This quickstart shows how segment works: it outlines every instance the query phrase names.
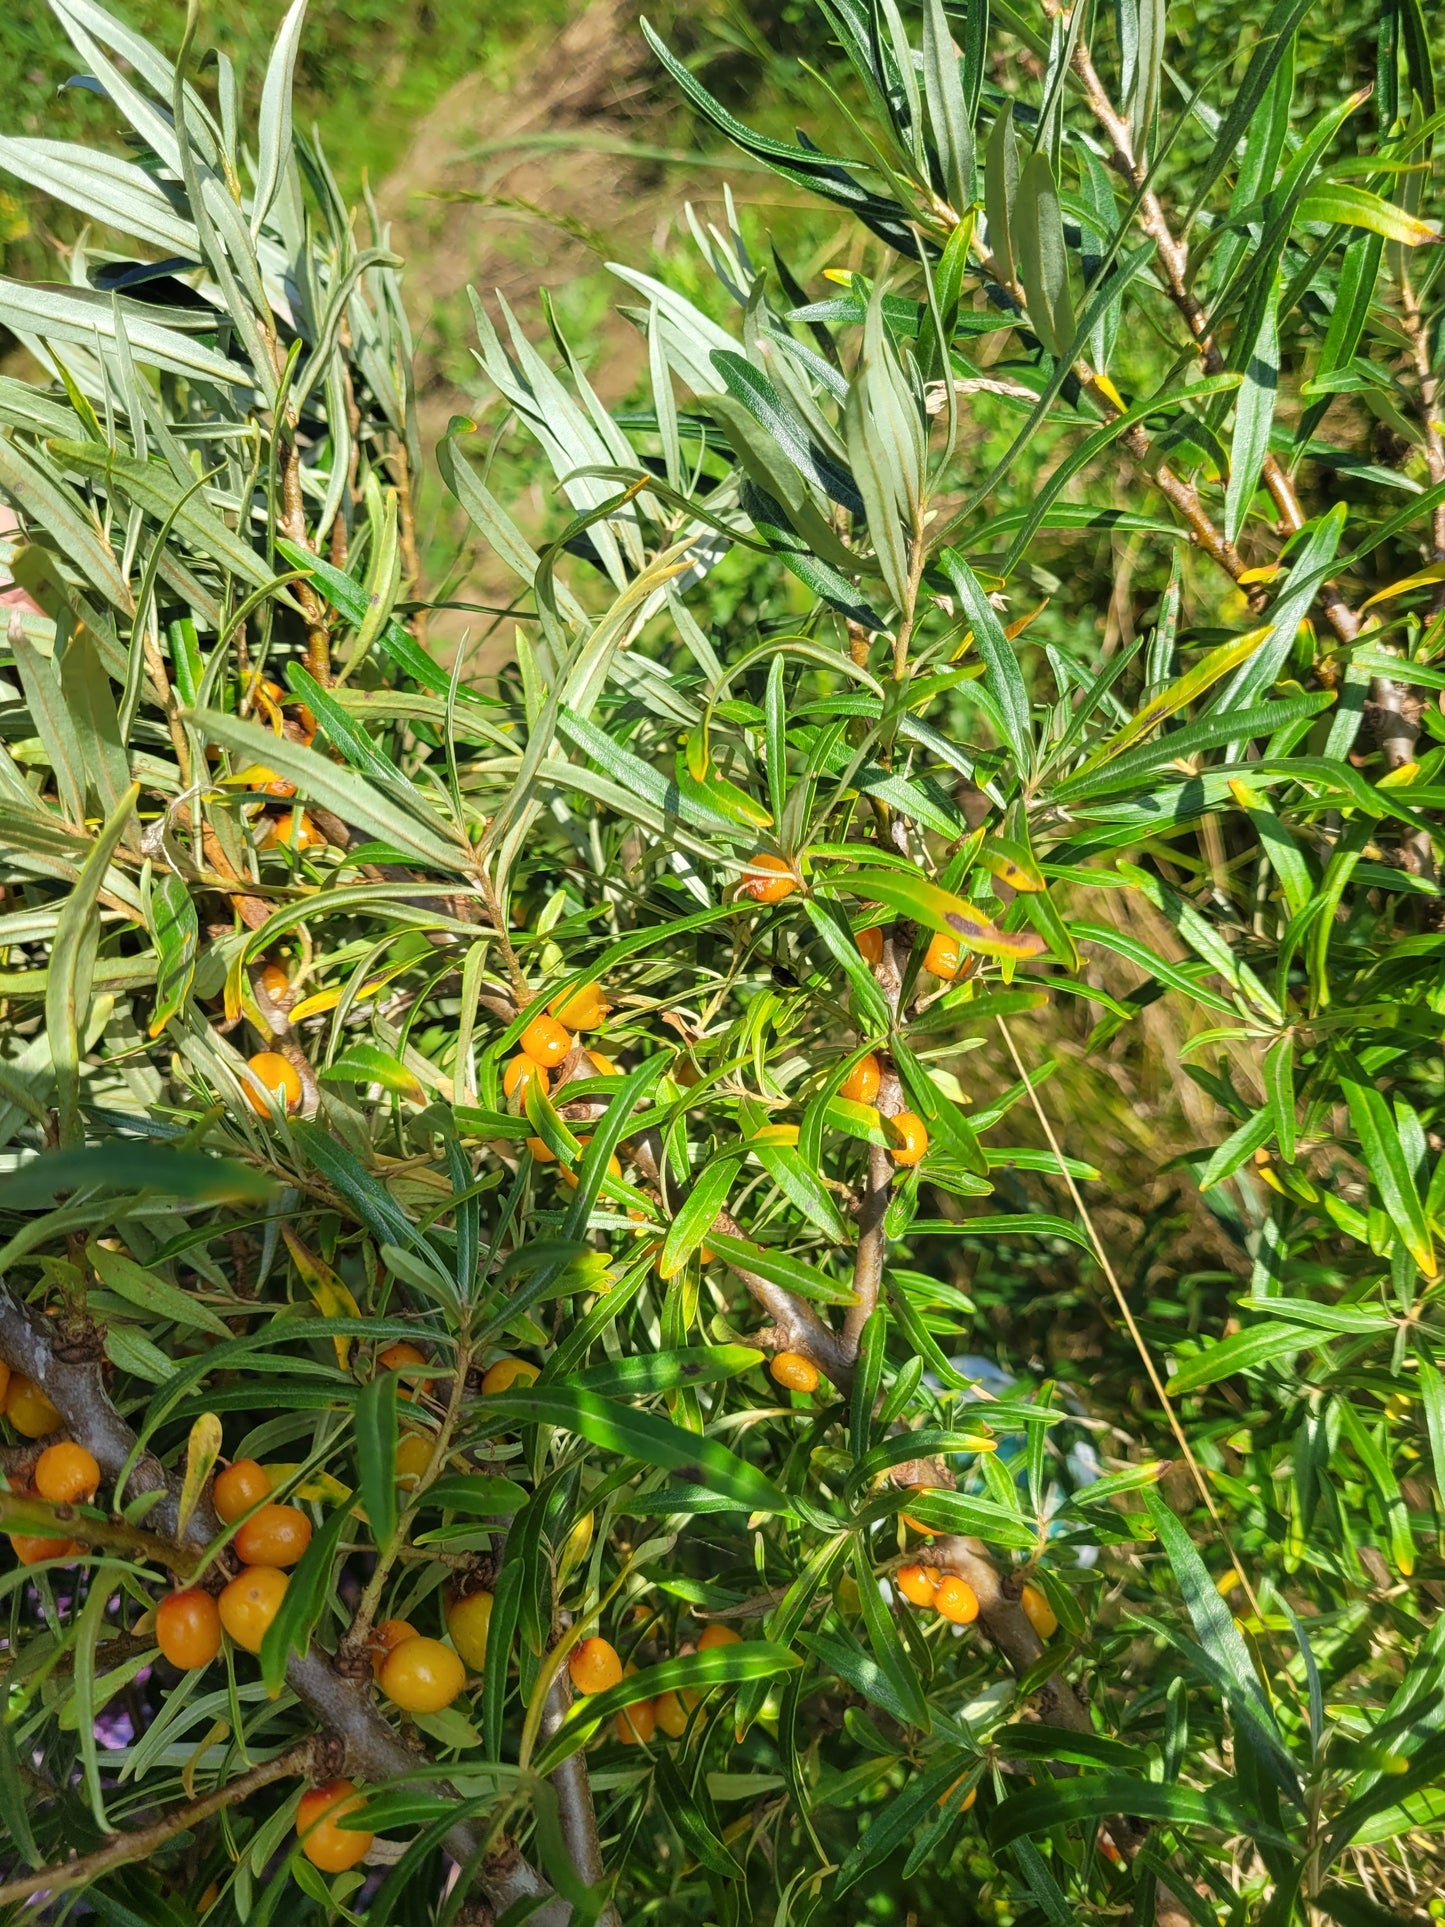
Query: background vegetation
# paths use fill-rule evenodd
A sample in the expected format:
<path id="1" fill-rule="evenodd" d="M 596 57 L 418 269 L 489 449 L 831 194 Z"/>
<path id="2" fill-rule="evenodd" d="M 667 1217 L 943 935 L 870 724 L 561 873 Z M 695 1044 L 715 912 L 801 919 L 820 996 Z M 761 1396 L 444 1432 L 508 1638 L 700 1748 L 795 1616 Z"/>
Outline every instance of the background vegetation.
<path id="1" fill-rule="evenodd" d="M 495 13 L 482 28 L 313 16 L 217 24 L 218 65 L 169 13 L 123 25 L 87 0 L 57 0 L 12 96 L 0 488 L 22 518 L 9 563 L 25 592 L 0 657 L 0 1246 L 8 1628 L 0 1801 L 11 1844 L 0 1907 L 121 1920 L 855 1920 L 1384 1922 L 1439 1911 L 1442 1575 L 1440 785 L 1445 499 L 1432 34 L 1415 5 L 1099 10 L 802 7 L 715 22 L 573 15 L 543 86 Z M 190 1668 L 156 1646 L 168 1587 L 213 1594 L 254 1561 L 212 1474 L 252 1458 L 310 1532 L 265 1635 Z M 521 103 L 504 139 L 555 142 L 538 173 L 496 176 L 481 127 L 433 152 L 404 123 L 481 58 Z M 556 301 L 465 294 L 464 235 L 502 217 L 556 252 Z M 468 1677 L 442 1705 L 372 1682 L 375 1626 L 399 1618 L 462 1652 Z M 302 1787 L 345 1774 L 367 1790 L 357 1865 L 297 1841 Z M 573 1704 L 571 1655 L 600 1635 L 638 1674 Z M 421 256 L 405 269 L 378 208 L 346 201 L 390 167 Z M 45 1442 L 83 1445 L 100 1483 L 51 1496 Z M 458 1601 L 492 1600 L 485 1655 L 459 1631 Z"/>

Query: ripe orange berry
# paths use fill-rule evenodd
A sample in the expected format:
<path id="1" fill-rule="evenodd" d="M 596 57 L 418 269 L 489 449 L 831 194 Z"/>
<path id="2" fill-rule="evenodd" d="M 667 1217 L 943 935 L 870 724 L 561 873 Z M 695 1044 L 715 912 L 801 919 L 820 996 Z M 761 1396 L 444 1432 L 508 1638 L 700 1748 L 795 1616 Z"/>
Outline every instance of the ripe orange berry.
<path id="1" fill-rule="evenodd" d="M 741 1642 L 742 1636 L 729 1626 L 715 1622 L 707 1625 L 697 1642 L 697 1651 L 704 1651 Z"/>
<path id="2" fill-rule="evenodd" d="M 24 1374 L 16 1372 L 10 1378 L 5 1397 L 4 1413 L 16 1430 L 26 1437 L 39 1438 L 58 1429 L 63 1421 L 60 1412 L 39 1385 Z"/>
<path id="3" fill-rule="evenodd" d="M 290 981 L 284 968 L 275 962 L 268 962 L 261 972 L 260 983 L 267 996 L 276 1002 L 285 1001 L 290 995 Z"/>
<path id="4" fill-rule="evenodd" d="M 616 1738 L 625 1745 L 650 1743 L 653 1738 L 656 1722 L 654 1704 L 650 1698 L 630 1703 L 615 1716 Z M 629 1674 L 636 1674 L 636 1666 L 630 1666 L 625 1670 Z"/>
<path id="5" fill-rule="evenodd" d="M 374 1836 L 368 1832 L 343 1828 L 339 1823 L 343 1817 L 358 1810 L 364 1803 L 350 1779 L 336 1779 L 303 1795 L 298 1807 L 296 1828 L 303 1855 L 321 1871 L 331 1873 L 345 1871 L 360 1862 L 372 1846 Z"/>
<path id="6" fill-rule="evenodd" d="M 546 1070 L 532 1058 L 523 1053 L 509 1061 L 503 1073 L 503 1088 L 505 1097 L 509 1099 L 525 1093 L 525 1087 L 534 1077 L 538 1079 L 540 1091 L 545 1095 L 550 1087 L 550 1079 Z"/>
<path id="7" fill-rule="evenodd" d="M 416 1713 L 435 1713 L 450 1705 L 465 1687 L 465 1666 L 455 1651 L 440 1641 L 429 1637 L 415 1636 L 403 1641 L 388 1654 L 381 1671 L 380 1682 L 383 1692 L 403 1710 Z"/>
<path id="8" fill-rule="evenodd" d="M 208 1665 L 220 1652 L 222 1641 L 222 1622 L 216 1600 L 202 1588 L 193 1587 L 167 1595 L 157 1609 L 155 1623 L 156 1638 L 162 1654 L 171 1664 L 181 1670 L 194 1670 Z"/>
<path id="9" fill-rule="evenodd" d="M 235 1554 L 246 1565 L 266 1567 L 290 1567 L 302 1558 L 312 1537 L 312 1525 L 306 1514 L 297 1507 L 281 1504 L 267 1504 L 238 1527 L 232 1543 Z"/>
<path id="10" fill-rule="evenodd" d="M 535 1161 L 544 1164 L 557 1162 L 556 1154 L 540 1137 L 528 1137 L 525 1141 L 526 1148 L 530 1151 Z"/>
<path id="11" fill-rule="evenodd" d="M 450 1599 L 446 1608 L 447 1629 L 453 1644 L 465 1664 L 474 1672 L 484 1671 L 490 1622 L 494 1601 L 494 1595 L 485 1589 Z"/>
<path id="12" fill-rule="evenodd" d="M 559 1166 L 558 1177 L 570 1188 L 576 1188 L 580 1180 L 577 1172 L 565 1166 Z M 618 1182 L 622 1179 L 622 1168 L 617 1155 L 613 1154 L 608 1158 L 607 1175 Z M 578 1139 L 579 1144 L 584 1150 L 591 1142 L 590 1136 L 585 1136 Z"/>
<path id="13" fill-rule="evenodd" d="M 870 1053 L 856 1063 L 838 1088 L 838 1096 L 847 1100 L 871 1106 L 876 1099 L 881 1082 L 881 1064 L 876 1054 Z"/>
<path id="14" fill-rule="evenodd" d="M 260 1464 L 250 1458 L 237 1461 L 216 1475 L 213 1488 L 212 1502 L 217 1515 L 224 1524 L 231 1524 L 268 1495 L 271 1489 L 270 1479 Z"/>
<path id="15" fill-rule="evenodd" d="M 820 1381 L 820 1374 L 816 1366 L 800 1353 L 784 1351 L 775 1355 L 768 1367 L 774 1380 L 787 1389 L 798 1392 L 811 1393 L 816 1389 Z"/>
<path id="16" fill-rule="evenodd" d="M 547 1007 L 560 1026 L 573 1031 L 596 1028 L 604 1022 L 609 1010 L 597 983 L 590 983 L 579 986 L 570 992 L 555 999 Z"/>
<path id="17" fill-rule="evenodd" d="M 925 1124 L 915 1113 L 905 1110 L 883 1120 L 885 1132 L 890 1140 L 889 1150 L 895 1165 L 912 1167 L 921 1162 L 928 1150 L 929 1140 Z"/>
<path id="18" fill-rule="evenodd" d="M 961 969 L 962 951 L 959 940 L 936 932 L 931 939 L 925 954 L 923 967 L 934 975 L 946 980 L 953 980 Z"/>
<path id="19" fill-rule="evenodd" d="M 71 1539 L 57 1539 L 21 1534 L 11 1534 L 11 1543 L 19 1563 L 27 1567 L 47 1560 L 79 1557 L 82 1549 L 78 1542 Z"/>
<path id="20" fill-rule="evenodd" d="M 855 933 L 855 941 L 860 954 L 869 965 L 875 968 L 882 962 L 884 945 L 883 932 L 881 926 L 873 926 Z"/>
<path id="21" fill-rule="evenodd" d="M 528 1361 L 508 1357 L 497 1360 L 487 1369 L 482 1378 L 481 1389 L 485 1396 L 515 1387 L 525 1388 L 539 1377 L 539 1368 Z"/>
<path id="22" fill-rule="evenodd" d="M 292 809 L 275 819 L 261 844 L 262 849 L 285 849 L 299 851 L 325 845 L 326 840 L 306 811 Z"/>
<path id="23" fill-rule="evenodd" d="M 69 1441 L 46 1447 L 34 1468 L 33 1483 L 36 1495 L 54 1504 L 86 1503 L 95 1496 L 100 1484 L 101 1472 L 98 1462 L 86 1448 Z"/>
<path id="24" fill-rule="evenodd" d="M 430 1466 L 434 1448 L 432 1439 L 425 1433 L 407 1432 L 398 1441 L 395 1462 L 396 1483 L 413 1488 Z"/>
<path id="25" fill-rule="evenodd" d="M 934 1607 L 940 1581 L 930 1578 L 924 1567 L 916 1563 L 899 1568 L 896 1575 L 896 1582 L 899 1592 L 914 1605 L 924 1608 Z"/>
<path id="26" fill-rule="evenodd" d="M 968 1583 L 955 1575 L 947 1575 L 940 1581 L 934 1601 L 935 1608 L 941 1616 L 957 1624 L 968 1624 L 978 1617 L 979 1604 L 976 1594 Z"/>
<path id="27" fill-rule="evenodd" d="M 379 1679 L 387 1658 L 394 1649 L 406 1641 L 418 1636 L 416 1629 L 408 1622 L 402 1619 L 390 1618 L 377 1623 L 372 1629 L 367 1644 L 367 1648 L 374 1678 Z"/>
<path id="28" fill-rule="evenodd" d="M 389 1345 L 378 1355 L 377 1364 L 384 1371 L 399 1372 L 413 1367 L 426 1366 L 430 1362 L 420 1350 L 406 1341 L 399 1341 Z M 415 1396 L 429 1396 L 433 1388 L 431 1379 L 418 1380 L 412 1375 L 407 1380 L 399 1389 L 399 1396 L 407 1400 Z"/>
<path id="29" fill-rule="evenodd" d="M 623 1676 L 622 1664 L 616 1651 L 606 1639 L 594 1636 L 583 1640 L 572 1650 L 568 1660 L 569 1673 L 574 1686 L 579 1693 L 586 1695 L 596 1694 L 620 1683 Z"/>
<path id="30" fill-rule="evenodd" d="M 1020 1604 L 1035 1632 L 1041 1640 L 1046 1642 L 1057 1632 L 1059 1623 L 1055 1611 L 1043 1591 L 1031 1584 L 1024 1584 L 1020 1596 Z"/>
<path id="31" fill-rule="evenodd" d="M 248 1061 L 241 1083 L 247 1100 L 258 1115 L 269 1119 L 273 1109 L 266 1099 L 271 1097 L 287 1115 L 293 1114 L 301 1105 L 303 1088 L 299 1074 L 293 1064 L 279 1052 L 263 1051 L 252 1056 Z"/>
<path id="32" fill-rule="evenodd" d="M 787 860 L 776 854 L 768 852 L 758 852 L 749 859 L 742 887 L 743 893 L 759 903 L 775 903 L 794 893 L 799 887 L 798 880 Z"/>
<path id="33" fill-rule="evenodd" d="M 654 1725 L 670 1738 L 680 1738 L 686 1730 L 688 1719 L 688 1711 L 676 1691 L 668 1690 L 656 1696 L 652 1702 Z"/>
<path id="34" fill-rule="evenodd" d="M 217 1604 L 221 1624 L 234 1643 L 252 1653 L 259 1653 L 266 1632 L 280 1607 L 289 1583 L 288 1575 L 274 1566 L 252 1566 L 229 1582 L 220 1595 Z"/>
<path id="35" fill-rule="evenodd" d="M 561 1063 L 572 1048 L 572 1036 L 555 1018 L 542 1013 L 531 1019 L 518 1040 L 522 1052 L 543 1068 L 549 1069 Z"/>

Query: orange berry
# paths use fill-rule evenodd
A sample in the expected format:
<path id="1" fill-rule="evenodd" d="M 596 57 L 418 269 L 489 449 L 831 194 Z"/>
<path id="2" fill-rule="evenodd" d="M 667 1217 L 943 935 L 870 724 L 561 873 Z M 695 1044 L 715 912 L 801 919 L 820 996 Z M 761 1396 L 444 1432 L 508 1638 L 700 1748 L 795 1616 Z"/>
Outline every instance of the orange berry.
<path id="1" fill-rule="evenodd" d="M 897 1570 L 896 1581 L 898 1590 L 910 1603 L 923 1608 L 934 1607 L 939 1584 L 938 1580 L 931 1580 L 922 1565 L 910 1564 Z"/>
<path id="2" fill-rule="evenodd" d="M 39 1385 L 22 1373 L 15 1372 L 10 1378 L 5 1398 L 4 1412 L 16 1431 L 29 1438 L 43 1437 L 61 1427 L 62 1419 L 60 1412 Z"/>
<path id="3" fill-rule="evenodd" d="M 342 1817 L 358 1810 L 364 1803 L 350 1779 L 336 1779 L 303 1795 L 298 1807 L 296 1826 L 300 1846 L 305 1857 L 322 1872 L 333 1873 L 344 1871 L 360 1862 L 372 1846 L 374 1836 L 368 1832 L 343 1828 L 339 1823 Z"/>
<path id="4" fill-rule="evenodd" d="M 295 1066 L 279 1052 L 264 1051 L 251 1056 L 241 1079 L 244 1093 L 253 1110 L 262 1117 L 269 1118 L 272 1114 L 272 1105 L 266 1100 L 271 1097 L 287 1115 L 294 1114 L 302 1100 L 302 1083 Z"/>
<path id="5" fill-rule="evenodd" d="M 27 1567 L 50 1559 L 65 1559 L 79 1557 L 83 1548 L 73 1539 L 57 1539 L 21 1534 L 11 1534 L 11 1543 L 19 1563 Z"/>
<path id="6" fill-rule="evenodd" d="M 602 1025 L 608 1013 L 608 1007 L 597 984 L 590 983 L 582 985 L 552 1001 L 548 1007 L 550 1013 L 560 1025 L 571 1031 L 592 1029 Z"/>
<path id="7" fill-rule="evenodd" d="M 774 853 L 758 852 L 749 859 L 745 872 L 742 893 L 761 903 L 775 903 L 794 893 L 799 886 L 798 880 L 787 860 Z"/>
<path id="8" fill-rule="evenodd" d="M 298 852 L 326 844 L 326 840 L 306 811 L 292 809 L 275 819 L 261 844 L 262 849 L 286 849 Z"/>
<path id="9" fill-rule="evenodd" d="M 268 962 L 261 971 L 260 981 L 261 987 L 273 1002 L 281 1002 L 286 1000 L 290 993 L 290 981 L 284 968 L 274 962 Z"/>
<path id="10" fill-rule="evenodd" d="M 378 1355 L 377 1364 L 384 1371 L 399 1372 L 414 1367 L 427 1366 L 430 1362 L 420 1350 L 406 1341 L 399 1341 L 389 1345 Z M 415 1377 L 410 1377 L 406 1385 L 399 1389 L 399 1396 L 409 1399 L 416 1395 L 429 1396 L 432 1390 L 432 1381 L 428 1379 L 418 1381 Z"/>
<path id="11" fill-rule="evenodd" d="M 817 1367 L 803 1355 L 790 1351 L 784 1351 L 775 1355 L 768 1367 L 774 1380 L 787 1389 L 798 1392 L 811 1393 L 816 1389 L 820 1381 L 820 1374 Z"/>
<path id="12" fill-rule="evenodd" d="M 570 1653 L 568 1661 L 569 1674 L 576 1690 L 583 1695 L 596 1694 L 620 1683 L 623 1676 L 622 1664 L 616 1651 L 606 1639 L 595 1636 L 582 1640 Z"/>
<path id="13" fill-rule="evenodd" d="M 838 1096 L 847 1100 L 871 1106 L 876 1099 L 881 1082 L 881 1064 L 876 1054 L 869 1053 L 855 1064 L 838 1088 Z"/>
<path id="14" fill-rule="evenodd" d="M 855 941 L 860 954 L 869 965 L 875 968 L 883 961 L 884 940 L 882 928 L 878 926 L 873 926 L 855 933 Z"/>
<path id="15" fill-rule="evenodd" d="M 396 1483 L 413 1488 L 430 1466 L 434 1447 L 431 1437 L 423 1433 L 407 1432 L 399 1439 L 395 1461 Z"/>
<path id="16" fill-rule="evenodd" d="M 484 1589 L 449 1600 L 446 1609 L 447 1628 L 453 1644 L 466 1665 L 475 1673 L 484 1670 L 490 1621 L 494 1602 L 494 1594 Z"/>
<path id="17" fill-rule="evenodd" d="M 884 1130 L 890 1141 L 889 1150 L 895 1165 L 910 1167 L 921 1162 L 928 1150 L 929 1140 L 925 1123 L 915 1113 L 905 1110 L 883 1120 Z"/>
<path id="18" fill-rule="evenodd" d="M 533 1018 L 523 1031 L 518 1041 L 522 1052 L 540 1066 L 549 1069 L 561 1063 L 572 1048 L 572 1036 L 556 1019 L 542 1013 Z"/>
<path id="19" fill-rule="evenodd" d="M 496 1360 L 484 1373 L 480 1388 L 485 1396 L 515 1387 L 525 1388 L 539 1377 L 539 1367 L 527 1361 L 509 1357 Z"/>
<path id="20" fill-rule="evenodd" d="M 949 1574 L 940 1581 L 933 1604 L 941 1616 L 956 1624 L 968 1624 L 978 1617 L 979 1604 L 976 1594 L 968 1583 L 955 1575 Z"/>
<path id="21" fill-rule="evenodd" d="M 540 1137 L 528 1137 L 525 1141 L 526 1147 L 531 1153 L 536 1162 L 546 1164 L 558 1161 L 556 1154 Z"/>
<path id="22" fill-rule="evenodd" d="M 268 1495 L 271 1489 L 270 1479 L 261 1465 L 252 1459 L 241 1459 L 217 1474 L 213 1486 L 212 1502 L 217 1515 L 224 1524 L 231 1524 Z"/>
<path id="23" fill-rule="evenodd" d="M 576 1188 L 579 1182 L 578 1173 L 565 1166 L 559 1166 L 558 1177 L 570 1188 Z M 609 1157 L 607 1167 L 607 1175 L 615 1181 L 622 1181 L 622 1169 L 618 1156 L 614 1154 Z M 579 1144 L 584 1150 L 591 1141 L 590 1137 L 583 1137 L 578 1140 Z"/>
<path id="24" fill-rule="evenodd" d="M 1036 1634 L 1045 1643 L 1057 1632 L 1059 1623 L 1055 1611 L 1043 1591 L 1031 1584 L 1024 1584 L 1020 1596 L 1020 1604 Z"/>
<path id="25" fill-rule="evenodd" d="M 961 967 L 962 953 L 960 943 L 956 938 L 935 932 L 930 941 L 924 959 L 923 967 L 934 975 L 946 980 L 955 979 Z"/>
<path id="26" fill-rule="evenodd" d="M 406 1641 L 418 1636 L 416 1629 L 408 1622 L 402 1619 L 389 1618 L 378 1623 L 373 1627 L 367 1643 L 367 1648 L 374 1678 L 379 1679 L 386 1661 L 392 1651 Z"/>
<path id="27" fill-rule="evenodd" d="M 381 1671 L 380 1682 L 383 1692 L 403 1710 L 416 1713 L 435 1713 L 450 1705 L 465 1687 L 465 1668 L 461 1659 L 452 1648 L 433 1638 L 414 1636 L 403 1641 L 388 1654 Z"/>
<path id="28" fill-rule="evenodd" d="M 221 1648 L 223 1626 L 216 1600 L 202 1588 L 193 1587 L 169 1594 L 158 1606 L 155 1621 L 155 1634 L 161 1653 L 171 1665 L 186 1671 L 202 1668 L 215 1659 Z"/>
<path id="29" fill-rule="evenodd" d="M 697 1651 L 704 1651 L 741 1642 L 742 1636 L 729 1626 L 716 1622 L 708 1623 L 697 1642 Z"/>
<path id="30" fill-rule="evenodd" d="M 280 1607 L 289 1583 L 288 1574 L 274 1567 L 258 1566 L 249 1567 L 226 1585 L 217 1602 L 221 1624 L 234 1643 L 252 1653 L 259 1653 L 266 1632 Z"/>
<path id="31" fill-rule="evenodd" d="M 656 1696 L 652 1702 L 654 1725 L 670 1738 L 680 1738 L 686 1730 L 688 1719 L 688 1711 L 676 1691 L 668 1690 Z"/>
<path id="32" fill-rule="evenodd" d="M 300 1562 L 313 1536 L 310 1518 L 297 1507 L 281 1504 L 266 1504 L 238 1527 L 232 1543 L 235 1554 L 245 1565 L 265 1567 L 288 1567 Z"/>
<path id="33" fill-rule="evenodd" d="M 623 1744 L 628 1745 L 649 1743 L 653 1739 L 656 1722 L 654 1703 L 651 1699 L 644 1699 L 632 1703 L 615 1716 L 616 1737 Z M 626 1669 L 627 1674 L 635 1674 L 637 1670 L 634 1665 Z"/>
<path id="34" fill-rule="evenodd" d="M 550 1087 L 550 1079 L 546 1070 L 532 1058 L 524 1053 L 510 1060 L 503 1073 L 503 1087 L 505 1098 L 510 1099 L 524 1093 L 526 1085 L 535 1077 L 539 1080 L 539 1089 L 545 1095 Z"/>
<path id="35" fill-rule="evenodd" d="M 34 1468 L 33 1483 L 36 1495 L 54 1504 L 71 1504 L 87 1502 L 95 1496 L 100 1484 L 101 1472 L 98 1462 L 85 1447 L 66 1441 L 47 1447 L 42 1453 Z"/>

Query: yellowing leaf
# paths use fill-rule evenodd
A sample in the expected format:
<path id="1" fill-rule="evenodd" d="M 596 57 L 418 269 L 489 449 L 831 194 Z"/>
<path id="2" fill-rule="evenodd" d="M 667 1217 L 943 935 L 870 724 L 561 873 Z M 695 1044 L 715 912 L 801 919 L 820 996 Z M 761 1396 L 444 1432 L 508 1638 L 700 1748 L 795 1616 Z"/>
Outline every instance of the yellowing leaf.
<path id="1" fill-rule="evenodd" d="M 353 1295 L 343 1281 L 302 1243 L 288 1227 L 282 1226 L 282 1233 L 298 1273 L 322 1316 L 330 1318 L 360 1318 L 361 1314 Z M 339 1365 L 345 1370 L 349 1363 L 349 1340 L 336 1335 L 333 1340 Z"/>
<path id="2" fill-rule="evenodd" d="M 799 1127 L 795 1124 L 766 1124 L 752 1134 L 749 1141 L 752 1145 L 759 1146 L 781 1145 L 786 1146 L 795 1146 L 799 1139 Z"/>
<path id="3" fill-rule="evenodd" d="M 177 1536 L 182 1537 L 194 1513 L 204 1487 L 219 1457 L 223 1441 L 221 1422 L 214 1413 L 203 1413 L 194 1422 L 188 1438 L 185 1470 L 178 1505 Z"/>
<path id="4" fill-rule="evenodd" d="M 288 1014 L 293 1025 L 306 1018 L 326 1012 L 336 1007 L 344 993 L 344 988 L 340 987 L 316 993 L 298 1002 Z M 362 986 L 356 994 L 358 1002 L 374 994 L 384 987 L 391 977 L 407 965 L 399 965 L 394 971 L 390 971 L 370 980 Z"/>
<path id="5" fill-rule="evenodd" d="M 1140 740 L 1160 722 L 1201 695 L 1225 675 L 1249 659 L 1273 632 L 1273 625 L 1266 625 L 1232 639 L 1210 651 L 1185 673 L 1142 707 L 1118 733 L 1086 760 L 1076 774 L 1082 775 L 1117 756 Z"/>
<path id="6" fill-rule="evenodd" d="M 1439 562 L 1398 580 L 1370 597 L 1361 605 L 1362 611 L 1417 588 L 1428 586 L 1445 581 L 1445 562 Z"/>

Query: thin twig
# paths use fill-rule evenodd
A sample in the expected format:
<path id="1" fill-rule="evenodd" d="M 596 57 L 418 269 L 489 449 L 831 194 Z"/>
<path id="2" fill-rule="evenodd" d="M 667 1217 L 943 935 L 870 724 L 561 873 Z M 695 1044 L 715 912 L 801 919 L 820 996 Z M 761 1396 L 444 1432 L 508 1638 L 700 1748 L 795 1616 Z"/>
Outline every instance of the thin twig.
<path id="1" fill-rule="evenodd" d="M 1106 1277 L 1125 1324 L 1223 1546 L 1240 1581 L 1257 1620 L 1263 1618 L 1253 1587 L 1234 1549 L 1230 1536 L 1120 1283 L 1035 1088 L 1004 1018 L 995 1019 L 1089 1238 L 1097 1260 Z"/>

